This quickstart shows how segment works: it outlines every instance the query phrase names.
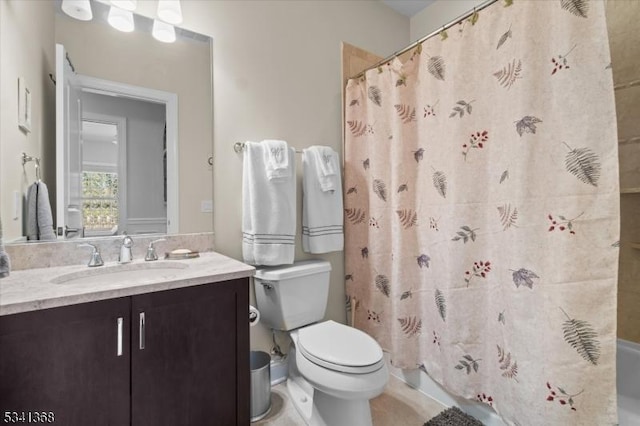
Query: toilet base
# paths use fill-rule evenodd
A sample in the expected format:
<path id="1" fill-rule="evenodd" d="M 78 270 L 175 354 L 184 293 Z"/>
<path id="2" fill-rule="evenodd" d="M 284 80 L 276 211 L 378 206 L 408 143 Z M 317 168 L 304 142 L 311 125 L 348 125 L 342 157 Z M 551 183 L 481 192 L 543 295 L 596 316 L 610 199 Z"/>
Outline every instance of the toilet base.
<path id="1" fill-rule="evenodd" d="M 315 389 L 313 404 L 313 409 L 312 418 L 318 423 L 312 423 L 312 426 L 372 426 L 372 420 L 369 400 L 346 400 L 337 398 L 319 391 Z"/>
<path id="2" fill-rule="evenodd" d="M 372 426 L 372 420 L 369 399 L 349 399 L 339 398 L 316 389 L 299 373 L 296 363 L 296 352 L 293 347 L 289 354 L 289 376 L 287 380 L 287 391 L 292 403 L 307 425 L 314 426 Z"/>
<path id="3" fill-rule="evenodd" d="M 346 400 L 334 397 L 304 384 L 299 380 L 290 378 L 287 381 L 287 390 L 292 403 L 307 425 L 314 426 L 372 426 L 372 420 L 369 400 Z"/>

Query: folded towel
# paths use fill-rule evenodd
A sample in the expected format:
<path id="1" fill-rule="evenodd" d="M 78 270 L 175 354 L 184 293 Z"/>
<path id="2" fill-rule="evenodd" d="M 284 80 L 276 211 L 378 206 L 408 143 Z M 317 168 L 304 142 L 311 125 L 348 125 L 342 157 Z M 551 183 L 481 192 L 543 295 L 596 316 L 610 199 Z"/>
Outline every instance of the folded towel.
<path id="1" fill-rule="evenodd" d="M 270 180 L 267 175 L 265 155 L 266 145 L 252 142 L 245 142 L 243 169 L 243 220 L 242 224 L 243 240 L 243 258 L 245 262 L 254 265 L 270 265 L 293 264 L 295 250 L 296 210 L 295 161 L 288 161 L 287 177 Z M 295 152 L 292 148 L 288 148 L 289 158 L 294 159 Z"/>
<path id="2" fill-rule="evenodd" d="M 9 276 L 11 267 L 10 263 L 10 259 L 4 248 L 3 239 L 2 223 L 0 218 L 0 278 L 3 278 Z"/>
<path id="3" fill-rule="evenodd" d="M 266 166 L 267 175 L 268 179 L 275 179 L 286 178 L 290 176 L 289 162 L 289 151 L 287 142 L 279 140 L 265 140 L 261 143 L 265 145 L 264 154 L 264 159 Z"/>
<path id="4" fill-rule="evenodd" d="M 331 148 L 327 146 L 312 146 L 308 149 L 316 150 L 317 153 L 316 160 L 319 166 L 319 170 L 323 176 L 331 176 L 336 174 L 338 170 L 338 166 L 337 162 L 338 158 L 337 153 Z"/>
<path id="5" fill-rule="evenodd" d="M 303 150 L 303 217 L 302 240 L 304 251 L 317 254 L 343 250 L 344 245 L 343 224 L 343 200 L 341 186 L 341 181 L 338 164 L 338 154 L 329 148 L 333 166 L 336 171 L 335 175 L 324 177 L 333 179 L 335 190 L 331 191 L 325 191 L 322 185 L 316 154 L 318 150 L 311 148 Z"/>
<path id="6" fill-rule="evenodd" d="M 334 191 L 340 187 L 340 180 L 337 172 L 339 171 L 338 158 L 337 153 L 327 146 L 312 146 L 305 150 L 311 158 L 308 161 L 315 161 L 315 168 L 318 180 L 322 191 Z"/>
<path id="7" fill-rule="evenodd" d="M 48 189 L 45 183 L 41 182 L 36 182 L 28 188 L 27 197 L 27 222 L 26 231 L 28 240 L 55 240 L 56 238 L 54 231 L 51 207 L 49 197 Z"/>

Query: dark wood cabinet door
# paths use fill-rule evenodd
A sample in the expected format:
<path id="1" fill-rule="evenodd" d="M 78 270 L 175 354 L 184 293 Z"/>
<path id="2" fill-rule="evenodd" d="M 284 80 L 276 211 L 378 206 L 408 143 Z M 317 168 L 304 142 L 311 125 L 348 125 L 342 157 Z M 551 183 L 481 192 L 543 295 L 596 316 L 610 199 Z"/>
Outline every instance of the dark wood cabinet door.
<path id="1" fill-rule="evenodd" d="M 131 382 L 132 426 L 164 426 L 249 425 L 249 380 L 248 278 L 140 295 L 132 297 L 132 378 Z"/>
<path id="2" fill-rule="evenodd" d="M 130 425 L 130 356 L 129 349 L 130 298 L 115 299 L 4 316 L 0 317 L 0 415 L 4 416 L 6 411 L 29 414 L 35 411 L 54 414 L 55 424 L 69 426 Z M 118 318 L 122 318 L 122 353 L 118 356 Z"/>

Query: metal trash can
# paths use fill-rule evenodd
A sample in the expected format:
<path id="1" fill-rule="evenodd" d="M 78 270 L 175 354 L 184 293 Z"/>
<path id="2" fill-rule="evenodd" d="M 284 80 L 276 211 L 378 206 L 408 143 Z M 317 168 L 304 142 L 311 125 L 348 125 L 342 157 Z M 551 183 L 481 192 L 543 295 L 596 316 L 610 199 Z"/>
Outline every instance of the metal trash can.
<path id="1" fill-rule="evenodd" d="M 250 416 L 251 423 L 257 421 L 265 417 L 269 412 L 271 408 L 271 394 L 270 371 L 270 354 L 260 351 L 250 351 L 251 385 Z"/>

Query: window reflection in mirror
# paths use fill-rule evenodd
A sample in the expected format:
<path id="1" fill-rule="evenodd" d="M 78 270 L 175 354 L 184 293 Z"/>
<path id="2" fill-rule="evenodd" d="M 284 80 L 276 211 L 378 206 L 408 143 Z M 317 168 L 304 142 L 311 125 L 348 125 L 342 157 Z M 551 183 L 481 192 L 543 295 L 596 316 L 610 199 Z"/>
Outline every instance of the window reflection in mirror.
<path id="1" fill-rule="evenodd" d="M 119 215 L 118 210 L 118 157 L 119 141 L 118 128 L 116 122 L 97 122 L 84 119 L 82 123 L 82 203 L 82 220 L 85 236 L 117 235 L 118 230 Z"/>

